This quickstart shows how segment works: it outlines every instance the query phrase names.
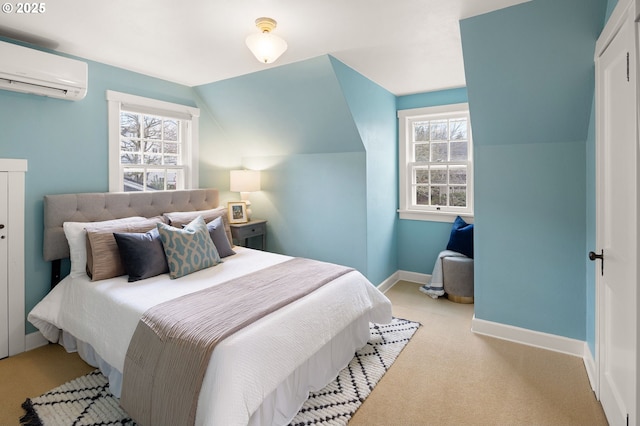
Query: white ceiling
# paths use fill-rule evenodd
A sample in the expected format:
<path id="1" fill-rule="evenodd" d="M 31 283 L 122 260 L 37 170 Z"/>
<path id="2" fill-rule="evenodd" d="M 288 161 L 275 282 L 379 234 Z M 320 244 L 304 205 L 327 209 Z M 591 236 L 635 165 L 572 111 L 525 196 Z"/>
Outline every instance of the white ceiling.
<path id="1" fill-rule="evenodd" d="M 529 0 L 184 0 L 56 0 L 44 3 L 47 9 L 41 14 L 0 13 L 0 35 L 18 39 L 70 54 L 190 86 L 200 85 L 326 54 L 330 54 L 394 94 L 401 95 L 465 86 L 463 62 L 458 20 L 525 2 Z M 263 15 L 277 20 L 278 26 L 274 32 L 287 41 L 289 48 L 275 64 L 265 65 L 258 62 L 244 44 L 246 36 L 257 31 L 254 20 Z"/>

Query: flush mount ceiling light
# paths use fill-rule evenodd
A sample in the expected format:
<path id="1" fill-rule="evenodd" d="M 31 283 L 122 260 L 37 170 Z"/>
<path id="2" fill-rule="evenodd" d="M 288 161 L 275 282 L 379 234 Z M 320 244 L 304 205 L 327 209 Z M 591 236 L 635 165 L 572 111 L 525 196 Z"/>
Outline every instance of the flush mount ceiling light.
<path id="1" fill-rule="evenodd" d="M 255 20 L 256 26 L 260 29 L 260 33 L 249 35 L 246 39 L 246 44 L 254 55 L 260 62 L 268 64 L 273 62 L 285 52 L 287 48 L 287 43 L 281 38 L 271 33 L 272 30 L 275 29 L 277 24 L 275 20 L 267 17 L 262 17 Z"/>

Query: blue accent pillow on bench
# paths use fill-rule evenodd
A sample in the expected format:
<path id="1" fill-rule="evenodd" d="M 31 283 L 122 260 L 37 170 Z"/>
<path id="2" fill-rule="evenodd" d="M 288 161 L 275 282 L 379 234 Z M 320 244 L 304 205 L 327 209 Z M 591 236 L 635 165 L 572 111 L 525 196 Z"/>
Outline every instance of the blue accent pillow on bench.
<path id="1" fill-rule="evenodd" d="M 454 222 L 452 228 L 449 241 L 447 246 L 447 250 L 451 250 L 465 255 L 470 258 L 474 258 L 473 247 L 473 232 L 474 224 L 467 224 L 459 215 Z"/>

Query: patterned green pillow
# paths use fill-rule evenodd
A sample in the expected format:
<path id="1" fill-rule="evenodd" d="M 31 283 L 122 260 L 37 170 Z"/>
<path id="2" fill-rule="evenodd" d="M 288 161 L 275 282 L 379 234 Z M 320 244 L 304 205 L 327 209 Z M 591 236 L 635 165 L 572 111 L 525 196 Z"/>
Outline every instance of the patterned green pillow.
<path id="1" fill-rule="evenodd" d="M 158 223 L 157 227 L 159 232 L 167 260 L 171 279 L 175 279 L 206 268 L 214 266 L 221 262 L 219 254 L 210 236 L 204 220 L 202 216 L 198 217 L 181 229 L 175 228 L 169 225 L 162 223 Z"/>

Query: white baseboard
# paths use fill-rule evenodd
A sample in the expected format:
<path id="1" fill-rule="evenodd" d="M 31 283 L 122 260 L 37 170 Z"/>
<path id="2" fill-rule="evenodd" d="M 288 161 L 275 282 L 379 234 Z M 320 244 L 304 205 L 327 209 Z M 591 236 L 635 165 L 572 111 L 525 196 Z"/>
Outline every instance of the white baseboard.
<path id="1" fill-rule="evenodd" d="M 584 342 L 584 351 L 583 360 L 592 390 L 596 393 L 597 383 L 597 373 L 596 364 L 589 347 L 587 342 Z"/>
<path id="2" fill-rule="evenodd" d="M 398 270 L 376 287 L 383 293 L 385 293 L 389 290 L 399 281 L 407 281 L 414 282 L 418 284 L 426 284 L 430 279 L 430 275 L 406 271 Z"/>
<path id="3" fill-rule="evenodd" d="M 383 293 L 387 292 L 390 289 L 398 282 L 399 278 L 399 270 L 394 273 L 376 287 Z"/>
<path id="4" fill-rule="evenodd" d="M 585 342 L 583 341 L 535 331 L 509 325 L 479 319 L 474 316 L 472 320 L 472 332 L 497 338 L 544 349 L 584 358 L 585 354 Z"/>
<path id="5" fill-rule="evenodd" d="M 49 343 L 39 331 L 36 331 L 25 336 L 25 350 L 28 351 L 45 345 Z"/>
<path id="6" fill-rule="evenodd" d="M 431 274 L 427 274 L 405 271 L 401 270 L 397 272 L 399 275 L 399 280 L 409 281 L 421 284 L 425 284 L 429 282 L 431 278 Z"/>

